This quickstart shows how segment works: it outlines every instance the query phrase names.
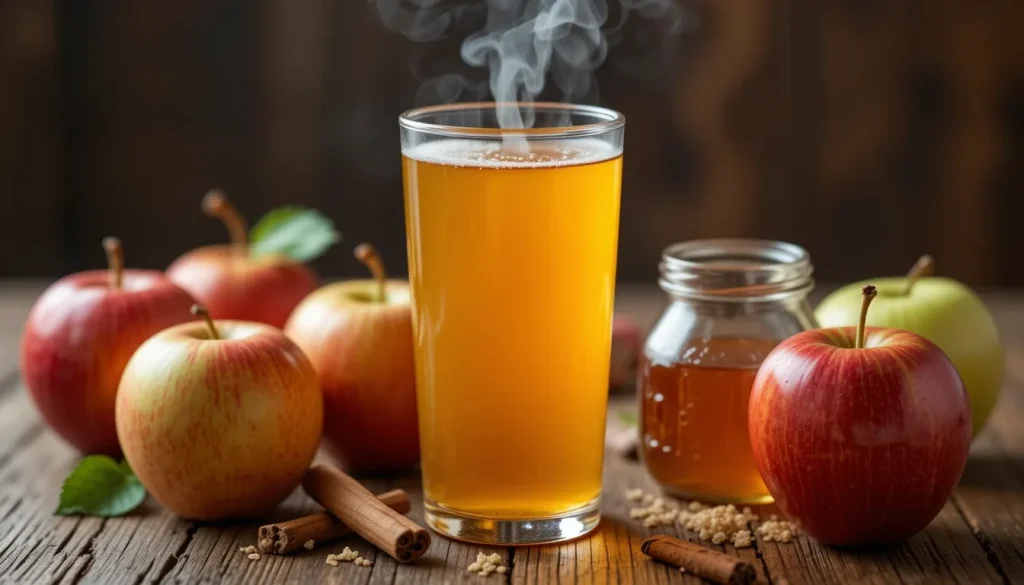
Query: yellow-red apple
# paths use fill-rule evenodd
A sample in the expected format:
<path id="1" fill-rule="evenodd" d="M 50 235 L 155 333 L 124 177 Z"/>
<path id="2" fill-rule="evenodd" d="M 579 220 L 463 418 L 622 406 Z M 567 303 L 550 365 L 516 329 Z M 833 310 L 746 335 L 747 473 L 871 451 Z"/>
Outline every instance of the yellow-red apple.
<path id="1" fill-rule="evenodd" d="M 192 320 L 188 308 L 195 302 L 189 294 L 156 270 L 124 270 L 121 243 L 115 238 L 106 238 L 103 243 L 107 252 L 109 269 L 81 272 L 64 277 L 49 287 L 38 300 L 30 312 L 21 340 L 20 365 L 23 380 L 46 423 L 82 453 L 116 455 L 120 453 L 114 422 L 115 395 L 122 373 L 132 354 L 150 336 L 170 326 Z"/>
<path id="2" fill-rule="evenodd" d="M 613 317 L 609 388 L 611 392 L 622 392 L 634 389 L 637 377 L 640 355 L 643 348 L 643 339 L 639 328 L 633 320 L 626 316 L 617 314 Z"/>
<path id="3" fill-rule="evenodd" d="M 350 471 L 373 472 L 405 469 L 415 465 L 419 459 L 414 360 L 409 288 L 407 282 L 387 279 L 378 255 L 367 243 L 356 248 L 356 255 L 374 271 L 375 280 L 356 280 L 326 285 L 307 297 L 296 309 L 284 330 L 310 358 L 318 374 L 324 395 L 324 440 L 329 449 Z"/>
<path id="4" fill-rule="evenodd" d="M 182 324 L 159 333 L 142 345 L 128 363 L 120 383 L 116 404 L 116 427 L 126 459 L 143 485 L 165 507 L 184 518 L 209 521 L 260 516 L 272 510 L 299 484 L 316 451 L 321 438 L 323 403 L 315 370 L 304 353 L 277 328 L 254 322 L 212 321 L 204 310 L 196 307 L 192 310 L 207 321 Z"/>

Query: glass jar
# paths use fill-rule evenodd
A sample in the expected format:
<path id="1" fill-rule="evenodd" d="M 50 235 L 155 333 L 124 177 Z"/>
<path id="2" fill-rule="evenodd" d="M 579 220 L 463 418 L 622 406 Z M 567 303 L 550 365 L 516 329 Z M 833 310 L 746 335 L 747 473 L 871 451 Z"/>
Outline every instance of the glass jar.
<path id="1" fill-rule="evenodd" d="M 799 332 L 818 326 L 806 297 L 813 287 L 811 262 L 805 249 L 782 242 L 735 239 L 715 239 L 678 243 L 665 249 L 661 258 L 659 286 L 669 295 L 669 304 L 649 334 L 645 345 L 638 388 L 641 416 L 641 452 L 648 471 L 667 493 L 683 498 L 720 503 L 768 503 L 772 499 L 758 473 L 753 457 L 747 427 L 747 409 L 754 379 L 761 362 L 779 342 Z"/>

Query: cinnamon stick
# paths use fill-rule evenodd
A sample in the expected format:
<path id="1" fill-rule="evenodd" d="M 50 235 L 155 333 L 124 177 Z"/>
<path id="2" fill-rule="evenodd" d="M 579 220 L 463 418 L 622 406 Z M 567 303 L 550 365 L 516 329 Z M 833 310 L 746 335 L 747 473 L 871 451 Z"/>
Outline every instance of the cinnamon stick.
<path id="1" fill-rule="evenodd" d="M 702 546 L 663 535 L 647 538 L 641 545 L 641 551 L 651 557 L 674 566 L 684 568 L 686 572 L 722 585 L 750 585 L 756 581 L 757 575 L 753 566 L 742 560 Z"/>
<path id="2" fill-rule="evenodd" d="M 295 551 L 311 540 L 318 544 L 335 540 L 353 534 L 353 530 L 330 513 L 317 513 L 285 522 L 266 525 L 259 528 L 257 545 L 261 553 L 283 555 Z M 406 514 L 411 508 L 407 493 L 402 490 L 392 490 L 376 496 L 380 501 L 400 514 Z"/>
<path id="3" fill-rule="evenodd" d="M 427 531 L 409 519 L 388 507 L 355 480 L 334 467 L 321 464 L 310 467 L 303 481 L 303 486 L 307 494 L 362 537 L 378 547 L 399 562 L 406 563 L 420 558 L 429 547 L 431 538 Z"/>

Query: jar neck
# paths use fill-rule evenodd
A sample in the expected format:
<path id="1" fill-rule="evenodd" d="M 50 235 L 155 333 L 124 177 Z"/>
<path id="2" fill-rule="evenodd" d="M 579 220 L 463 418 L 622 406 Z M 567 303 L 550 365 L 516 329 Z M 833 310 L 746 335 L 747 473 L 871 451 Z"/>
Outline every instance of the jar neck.
<path id="1" fill-rule="evenodd" d="M 792 244 L 762 240 L 717 239 L 686 242 L 669 246 L 663 253 L 660 265 L 659 286 L 673 298 L 706 304 L 752 305 L 802 301 L 813 287 L 813 268 L 806 250 Z"/>
<path id="2" fill-rule="evenodd" d="M 729 319 L 751 315 L 789 312 L 802 312 L 813 313 L 807 298 L 809 291 L 796 291 L 781 297 L 768 301 L 761 300 L 751 301 L 735 301 L 723 302 L 719 300 L 704 300 L 668 293 L 671 302 L 685 304 L 690 312 L 706 317 L 718 319 L 722 318 Z"/>

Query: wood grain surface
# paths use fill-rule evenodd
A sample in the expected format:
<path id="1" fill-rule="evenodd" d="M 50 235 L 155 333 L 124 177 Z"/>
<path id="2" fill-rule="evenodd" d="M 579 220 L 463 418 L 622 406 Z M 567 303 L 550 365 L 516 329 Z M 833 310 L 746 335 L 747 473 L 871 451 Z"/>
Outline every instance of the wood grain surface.
<path id="1" fill-rule="evenodd" d="M 91 583 L 135 585 L 142 583 L 287 583 L 434 584 L 484 582 L 530 585 L 551 583 L 594 584 L 698 584 L 702 581 L 644 557 L 638 546 L 650 534 L 666 533 L 698 543 L 696 536 L 677 527 L 650 530 L 629 519 L 625 488 L 655 489 L 639 463 L 609 455 L 606 466 L 604 517 L 599 529 L 586 538 L 558 545 L 523 548 L 492 548 L 467 545 L 436 537 L 428 554 L 416 563 L 402 566 L 356 537 L 286 557 L 267 556 L 250 562 L 238 548 L 255 544 L 258 525 L 274 520 L 287 520 L 319 509 L 301 490 L 291 495 L 273 516 L 248 523 L 204 524 L 178 520 L 149 499 L 140 510 L 126 517 L 110 519 L 53 516 L 61 481 L 79 457 L 44 427 L 17 377 L 15 356 L 18 334 L 38 285 L 0 286 L 0 474 L 0 583 Z M 964 478 L 952 499 L 929 528 L 902 545 L 869 550 L 842 550 L 823 547 L 802 536 L 790 544 L 756 542 L 756 547 L 737 550 L 727 544 L 716 548 L 746 559 L 757 568 L 765 584 L 1008 584 L 1024 582 L 1024 292 L 991 294 L 985 297 L 1000 325 L 1007 348 L 1007 380 L 1002 400 L 985 432 L 975 442 Z M 662 299 L 652 287 L 622 289 L 617 307 L 647 326 L 660 311 Z M 412 496 L 412 519 L 423 522 L 418 477 L 408 476 L 364 481 L 372 492 L 403 488 Z M 511 572 L 483 578 L 465 571 L 479 551 L 504 555 Z M 323 563 L 327 554 L 340 552 L 347 545 L 375 562 L 369 569 L 346 563 L 334 568 Z M 629 403 L 616 403 L 612 409 L 631 408 Z"/>

